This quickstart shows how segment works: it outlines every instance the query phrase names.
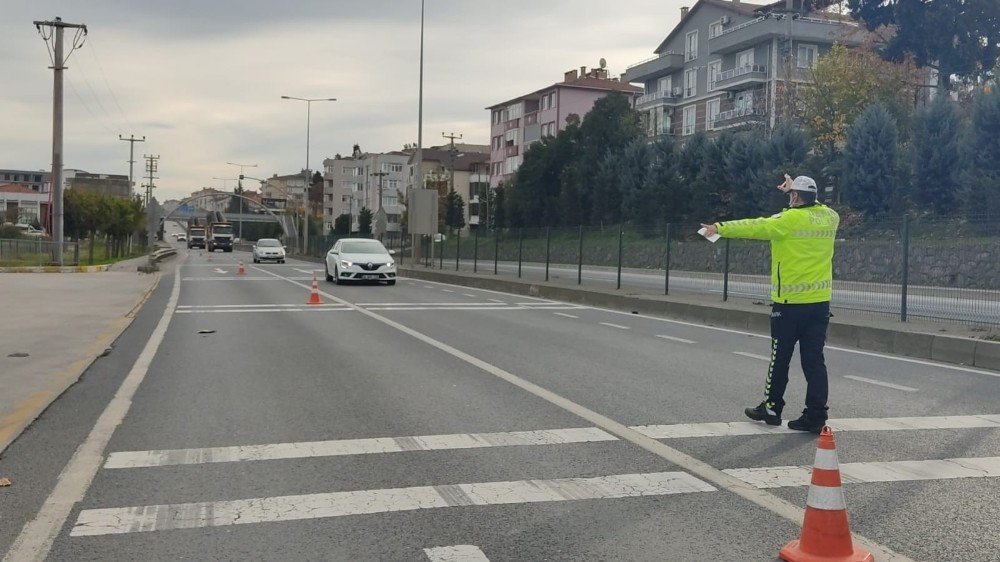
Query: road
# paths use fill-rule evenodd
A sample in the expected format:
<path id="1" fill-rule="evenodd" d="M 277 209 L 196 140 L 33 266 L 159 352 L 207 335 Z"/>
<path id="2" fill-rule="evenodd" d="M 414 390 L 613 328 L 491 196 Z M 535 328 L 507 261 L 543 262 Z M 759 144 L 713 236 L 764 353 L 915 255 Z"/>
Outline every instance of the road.
<path id="1" fill-rule="evenodd" d="M 193 251 L 174 274 L 165 277 L 110 356 L 101 360 L 0 458 L 0 473 L 12 476 L 15 485 L 1 492 L 0 552 L 46 554 L 50 560 L 775 560 L 779 547 L 796 537 L 817 441 L 812 436 L 745 422 L 741 410 L 759 399 L 769 342 L 761 335 L 405 278 L 395 286 L 337 286 L 323 282 L 321 265 L 303 262 L 254 266 L 245 253 L 207 255 Z M 996 523 L 1000 469 L 1000 373 L 835 348 L 828 350 L 832 390 L 831 409 L 853 530 L 866 544 L 916 560 L 997 560 L 1000 544 Z M 795 366 L 787 398 L 790 418 L 805 396 L 801 373 Z M 319 277 L 323 306 L 305 306 L 313 276 Z M 235 275 L 239 260 L 247 264 L 246 276 Z"/>
<path id="2" fill-rule="evenodd" d="M 910 286 L 907 301 L 908 316 L 951 321 L 1000 325 L 1000 291 L 970 290 L 942 287 Z M 849 282 L 835 282 L 832 305 L 837 308 L 898 316 L 900 312 L 901 290 L 899 285 Z M 696 274 L 689 272 L 671 272 L 669 282 L 671 292 L 706 293 L 723 295 L 723 282 L 721 274 Z M 770 301 L 770 279 L 766 276 L 732 274 L 727 292 L 731 297 L 766 301 Z M 663 271 L 645 272 L 624 269 L 621 280 L 621 289 L 659 294 L 663 293 L 665 281 Z M 616 287 L 617 281 L 617 269 L 584 265 L 580 275 L 583 286 Z M 578 278 L 577 266 L 551 263 L 549 270 L 550 280 L 576 283 Z M 527 279 L 545 280 L 545 263 L 522 263 L 521 276 Z M 461 271 L 493 272 L 493 261 L 463 260 L 459 264 Z M 518 262 L 498 262 L 496 270 L 503 275 L 518 275 Z M 455 260 L 444 260 L 444 269 L 455 270 Z"/>

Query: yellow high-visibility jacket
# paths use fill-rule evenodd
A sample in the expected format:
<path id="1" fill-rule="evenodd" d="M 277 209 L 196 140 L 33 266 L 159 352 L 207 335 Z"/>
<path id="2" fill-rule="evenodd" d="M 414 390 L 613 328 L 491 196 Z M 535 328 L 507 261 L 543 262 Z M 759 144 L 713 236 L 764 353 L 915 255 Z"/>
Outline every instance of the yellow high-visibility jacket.
<path id="1" fill-rule="evenodd" d="M 768 218 L 757 218 L 715 223 L 721 237 L 764 240 L 771 241 L 771 297 L 774 303 L 791 304 L 806 304 L 830 301 L 832 292 L 832 261 L 839 216 L 835 211 L 819 203 L 789 208 Z"/>

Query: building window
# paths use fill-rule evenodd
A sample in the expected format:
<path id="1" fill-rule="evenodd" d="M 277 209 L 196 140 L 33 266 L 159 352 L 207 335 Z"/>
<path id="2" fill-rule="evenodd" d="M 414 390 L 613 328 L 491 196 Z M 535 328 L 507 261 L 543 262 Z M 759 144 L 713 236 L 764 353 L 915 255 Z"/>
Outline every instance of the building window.
<path id="1" fill-rule="evenodd" d="M 393 206 L 398 205 L 398 196 L 384 195 L 382 198 L 382 206 Z"/>
<path id="2" fill-rule="evenodd" d="M 400 180 L 388 180 L 388 188 L 390 189 L 394 189 L 398 190 L 400 186 Z"/>
<path id="3" fill-rule="evenodd" d="M 556 106 L 556 93 L 552 91 L 549 95 L 549 107 L 551 108 L 555 108 Z"/>
<path id="4" fill-rule="evenodd" d="M 508 121 L 520 118 L 522 115 L 522 103 L 515 103 L 508 106 L 507 111 L 507 119 Z"/>
<path id="5" fill-rule="evenodd" d="M 403 169 L 403 164 L 401 163 L 394 163 L 390 164 L 390 172 L 397 173 L 402 173 Z"/>
<path id="6" fill-rule="evenodd" d="M 707 110 L 706 123 L 707 129 L 715 129 L 715 122 L 720 112 L 721 101 L 717 98 L 709 101 L 707 104 Z"/>
<path id="7" fill-rule="evenodd" d="M 659 78 L 658 83 L 657 91 L 665 94 L 663 95 L 668 95 L 672 87 L 672 76 L 667 76 Z"/>
<path id="8" fill-rule="evenodd" d="M 691 105 L 684 108 L 683 113 L 683 129 L 682 134 L 686 136 L 694 134 L 696 129 L 696 105 Z"/>
<path id="9" fill-rule="evenodd" d="M 493 123 L 496 124 L 500 124 L 502 121 L 502 111 L 500 110 L 495 110 L 493 116 Z"/>
<path id="10" fill-rule="evenodd" d="M 697 93 L 697 68 L 692 68 L 685 70 L 685 85 L 684 98 L 694 97 Z"/>
<path id="11" fill-rule="evenodd" d="M 709 63 L 707 70 L 708 70 L 708 90 L 711 91 L 716 89 L 716 83 L 720 78 L 722 62 L 721 59 Z"/>
<path id="12" fill-rule="evenodd" d="M 797 68 L 811 68 L 815 67 L 816 62 L 818 55 L 818 49 L 816 45 L 798 45 L 797 64 Z"/>
<path id="13" fill-rule="evenodd" d="M 548 104 L 548 95 L 546 94 L 541 97 L 540 104 L 540 108 L 541 110 L 545 110 L 549 109 Z"/>
<path id="14" fill-rule="evenodd" d="M 513 129 L 506 132 L 505 135 L 505 147 L 515 146 L 518 142 L 518 129 Z"/>
<path id="15" fill-rule="evenodd" d="M 752 67 L 754 64 L 754 49 L 748 49 L 737 54 L 735 68 L 738 69 L 749 67 Z"/>
<path id="16" fill-rule="evenodd" d="M 753 108 L 753 90 L 747 90 L 737 93 L 734 105 L 737 115 L 744 115 L 750 113 Z"/>
<path id="17" fill-rule="evenodd" d="M 696 30 L 686 34 L 686 42 L 685 61 L 692 61 L 696 59 L 698 55 L 698 31 Z"/>
<path id="18" fill-rule="evenodd" d="M 722 20 L 711 23 L 709 26 L 709 37 L 710 39 L 718 36 L 722 34 L 723 29 L 723 25 Z"/>

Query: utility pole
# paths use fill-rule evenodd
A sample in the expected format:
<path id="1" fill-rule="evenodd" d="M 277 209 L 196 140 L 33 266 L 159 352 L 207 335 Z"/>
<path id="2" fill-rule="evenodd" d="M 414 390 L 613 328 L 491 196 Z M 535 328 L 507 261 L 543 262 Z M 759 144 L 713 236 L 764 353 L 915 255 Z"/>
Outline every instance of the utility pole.
<path id="1" fill-rule="evenodd" d="M 71 53 L 82 46 L 87 32 L 86 24 L 72 24 L 63 22 L 58 16 L 53 21 L 33 21 L 34 25 L 46 43 L 54 38 L 52 60 L 54 73 L 53 116 L 52 180 L 52 235 L 55 242 L 55 261 L 57 265 L 63 265 L 64 231 L 63 187 L 63 72 L 66 68 L 65 63 Z M 64 28 L 72 28 L 77 30 L 68 54 L 64 56 Z"/>
<path id="2" fill-rule="evenodd" d="M 134 193 L 134 182 L 133 178 L 134 158 L 134 144 L 137 142 L 145 142 L 145 135 L 140 139 L 136 139 L 132 134 L 128 139 L 119 134 L 119 140 L 130 142 L 130 158 L 128 162 L 130 164 L 129 173 L 130 198 Z"/>
<path id="3" fill-rule="evenodd" d="M 244 172 L 245 168 L 250 167 L 256 168 L 258 164 L 244 164 L 228 162 L 226 164 L 240 167 L 240 172 L 238 178 L 237 191 L 239 203 L 239 209 L 240 219 L 238 225 L 238 233 L 237 237 L 240 238 L 241 244 L 243 239 L 242 232 L 243 197 L 242 180 L 244 177 Z"/>
<path id="4" fill-rule="evenodd" d="M 451 164 L 450 177 L 450 190 L 455 192 L 454 177 L 454 167 L 456 155 L 455 142 L 455 138 L 460 140 L 463 138 L 463 134 L 448 133 L 442 133 L 442 137 L 449 139 L 450 143 Z"/>
<path id="5" fill-rule="evenodd" d="M 148 175 L 148 181 L 146 185 L 145 202 L 147 218 L 147 243 L 150 248 L 155 244 L 155 236 L 156 230 L 154 224 L 154 216 L 151 204 L 152 200 L 152 190 L 155 186 L 153 180 L 159 178 L 155 174 L 158 170 L 158 165 L 159 155 L 144 155 L 146 161 L 146 172 Z"/>

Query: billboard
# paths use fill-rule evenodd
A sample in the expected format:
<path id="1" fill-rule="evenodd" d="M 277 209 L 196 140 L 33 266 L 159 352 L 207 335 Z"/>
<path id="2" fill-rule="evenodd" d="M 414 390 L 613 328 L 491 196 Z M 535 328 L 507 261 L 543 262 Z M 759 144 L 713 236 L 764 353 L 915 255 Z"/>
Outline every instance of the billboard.
<path id="1" fill-rule="evenodd" d="M 413 189 L 408 204 L 408 229 L 411 234 L 435 234 L 438 230 L 438 190 L 426 189 Z"/>

